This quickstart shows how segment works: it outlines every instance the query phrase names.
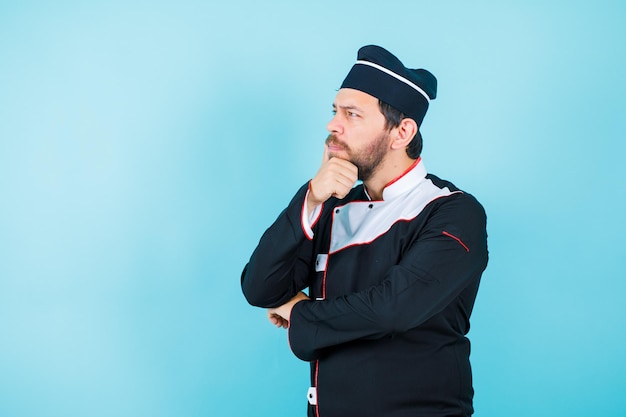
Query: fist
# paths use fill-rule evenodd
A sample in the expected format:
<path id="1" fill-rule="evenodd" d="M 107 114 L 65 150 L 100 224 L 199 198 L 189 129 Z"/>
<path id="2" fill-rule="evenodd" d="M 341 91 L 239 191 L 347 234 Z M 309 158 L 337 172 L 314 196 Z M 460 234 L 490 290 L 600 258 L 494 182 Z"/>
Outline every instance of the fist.
<path id="1" fill-rule="evenodd" d="M 348 161 L 337 157 L 329 157 L 328 152 L 328 147 L 324 146 L 324 157 L 320 169 L 310 183 L 308 199 L 309 210 L 326 201 L 331 197 L 344 198 L 353 187 L 358 178 L 358 169 L 355 165 Z"/>
<path id="2" fill-rule="evenodd" d="M 308 296 L 302 292 L 298 292 L 291 300 L 281 306 L 276 308 L 268 309 L 268 318 L 271 323 L 277 327 L 288 328 L 291 312 L 296 303 L 305 300 L 309 300 Z"/>

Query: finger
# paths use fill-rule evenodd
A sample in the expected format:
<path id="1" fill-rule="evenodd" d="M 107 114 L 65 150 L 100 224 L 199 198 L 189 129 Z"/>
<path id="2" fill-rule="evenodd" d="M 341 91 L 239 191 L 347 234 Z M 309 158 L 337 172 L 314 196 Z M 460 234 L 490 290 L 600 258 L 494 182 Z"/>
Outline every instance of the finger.
<path id="1" fill-rule="evenodd" d="M 328 151 L 328 145 L 324 144 L 324 148 L 323 157 L 322 163 L 324 163 L 328 161 L 330 159 Z"/>
<path id="2" fill-rule="evenodd" d="M 353 188 L 354 182 L 348 178 L 342 175 L 337 175 L 333 180 L 331 185 L 329 186 L 332 191 L 332 197 L 342 198 Z"/>
<path id="3" fill-rule="evenodd" d="M 337 179 L 336 184 L 334 188 L 334 196 L 340 199 L 342 199 L 347 196 L 349 192 L 353 189 L 357 178 L 345 178 Z"/>
<path id="4" fill-rule="evenodd" d="M 333 163 L 342 170 L 349 171 L 347 172 L 352 172 L 356 175 L 358 171 L 358 167 L 351 162 L 347 160 L 339 158 L 333 158 Z"/>
<path id="5" fill-rule="evenodd" d="M 350 172 L 341 172 L 336 176 L 334 181 L 336 190 L 334 191 L 344 190 L 348 191 L 353 188 L 356 181 L 357 181 L 358 175 L 354 173 Z"/>
<path id="6" fill-rule="evenodd" d="M 352 186 L 358 178 L 358 168 L 354 166 L 348 168 L 343 168 L 337 172 L 336 179 L 342 181 L 348 185 Z"/>
<path id="7" fill-rule="evenodd" d="M 330 175 L 335 177 L 342 176 L 352 180 L 356 181 L 358 177 L 358 167 L 349 161 L 338 158 L 333 158 L 328 162 L 326 172 Z"/>
<path id="8" fill-rule="evenodd" d="M 277 328 L 284 328 L 285 326 L 285 320 L 281 317 L 277 317 L 276 322 L 276 324 L 275 324 Z"/>
<path id="9" fill-rule="evenodd" d="M 339 190 L 333 194 L 333 198 L 334 197 L 340 200 L 344 198 L 348 195 L 349 191 L 350 190 Z"/>

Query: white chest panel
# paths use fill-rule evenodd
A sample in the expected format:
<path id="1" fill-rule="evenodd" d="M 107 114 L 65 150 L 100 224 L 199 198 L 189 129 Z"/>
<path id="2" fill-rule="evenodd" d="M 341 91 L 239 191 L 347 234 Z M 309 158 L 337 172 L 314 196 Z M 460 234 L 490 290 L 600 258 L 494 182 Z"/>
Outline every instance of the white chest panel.
<path id="1" fill-rule="evenodd" d="M 453 194 L 448 188 L 440 188 L 436 186 L 428 179 L 424 179 L 411 190 L 389 200 L 352 202 L 335 208 L 331 233 L 330 253 L 337 252 L 350 246 L 370 243 L 390 230 L 393 225 L 400 221 L 410 221 L 419 215 L 426 205 L 435 199 Z"/>

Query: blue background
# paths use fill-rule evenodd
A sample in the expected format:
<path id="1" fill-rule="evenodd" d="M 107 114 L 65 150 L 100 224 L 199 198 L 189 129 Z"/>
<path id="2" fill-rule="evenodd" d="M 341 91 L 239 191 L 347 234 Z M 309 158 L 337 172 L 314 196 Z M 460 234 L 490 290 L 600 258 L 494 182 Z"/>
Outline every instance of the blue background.
<path id="1" fill-rule="evenodd" d="M 476 195 L 488 210 L 491 260 L 477 298 L 472 330 L 476 416 L 621 416 L 626 414 L 626 365 L 625 248 L 626 178 L 623 167 L 626 96 L 626 6 L 621 1 L 334 2 L 174 1 L 30 1 L 0 2 L 0 416 L 153 416 L 304 416 L 308 368 L 289 352 L 284 331 L 267 324 L 264 311 L 247 306 L 239 288 L 239 274 L 261 235 L 296 191 L 318 168 L 334 95 L 362 45 L 375 43 L 390 49 L 408 65 L 426 67 L 439 78 L 439 94 L 423 123 L 426 168 Z"/>

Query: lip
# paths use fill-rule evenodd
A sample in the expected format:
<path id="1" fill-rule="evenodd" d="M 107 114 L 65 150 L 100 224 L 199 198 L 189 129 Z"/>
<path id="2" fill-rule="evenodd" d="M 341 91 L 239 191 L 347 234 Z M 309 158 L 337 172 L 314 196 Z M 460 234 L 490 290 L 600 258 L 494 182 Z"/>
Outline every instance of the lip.
<path id="1" fill-rule="evenodd" d="M 328 150 L 332 152 L 336 152 L 344 150 L 344 148 L 342 146 L 329 144 L 328 146 Z"/>

